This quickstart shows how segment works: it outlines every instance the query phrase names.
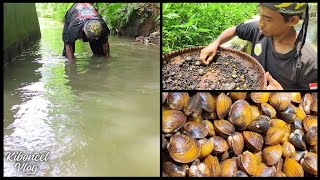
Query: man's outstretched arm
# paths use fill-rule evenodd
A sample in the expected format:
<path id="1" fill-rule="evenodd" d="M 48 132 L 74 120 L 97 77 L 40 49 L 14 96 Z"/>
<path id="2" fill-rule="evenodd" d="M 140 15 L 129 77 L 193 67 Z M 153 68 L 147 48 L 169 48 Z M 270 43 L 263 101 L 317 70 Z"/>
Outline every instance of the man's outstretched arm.
<path id="1" fill-rule="evenodd" d="M 107 42 L 102 45 L 103 46 L 103 50 L 106 58 L 108 58 L 110 55 L 110 49 L 108 41 L 105 41 Z"/>
<path id="2" fill-rule="evenodd" d="M 71 45 L 66 45 L 66 56 L 68 60 L 74 60 L 73 50 Z"/>

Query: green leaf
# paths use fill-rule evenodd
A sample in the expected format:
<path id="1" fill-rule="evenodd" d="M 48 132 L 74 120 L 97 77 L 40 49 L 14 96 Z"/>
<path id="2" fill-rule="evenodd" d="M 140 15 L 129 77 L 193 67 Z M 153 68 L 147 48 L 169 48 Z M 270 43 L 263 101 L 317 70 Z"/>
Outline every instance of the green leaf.
<path id="1" fill-rule="evenodd" d="M 199 28 L 198 27 L 197 32 L 205 32 L 203 33 L 211 32 L 211 30 L 209 29 Z"/>
<path id="2" fill-rule="evenodd" d="M 163 15 L 164 19 L 165 18 L 171 19 L 178 18 L 180 17 L 178 14 L 174 13 L 170 13 L 166 15 Z"/>

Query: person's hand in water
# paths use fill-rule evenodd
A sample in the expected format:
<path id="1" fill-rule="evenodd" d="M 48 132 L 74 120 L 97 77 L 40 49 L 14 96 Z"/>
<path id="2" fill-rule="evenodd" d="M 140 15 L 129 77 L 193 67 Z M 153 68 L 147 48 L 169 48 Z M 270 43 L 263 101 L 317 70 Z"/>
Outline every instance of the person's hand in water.
<path id="1" fill-rule="evenodd" d="M 268 73 L 270 72 L 266 72 L 265 75 L 265 76 L 267 80 L 268 86 L 267 84 L 266 90 L 284 90 L 282 86 Z"/>

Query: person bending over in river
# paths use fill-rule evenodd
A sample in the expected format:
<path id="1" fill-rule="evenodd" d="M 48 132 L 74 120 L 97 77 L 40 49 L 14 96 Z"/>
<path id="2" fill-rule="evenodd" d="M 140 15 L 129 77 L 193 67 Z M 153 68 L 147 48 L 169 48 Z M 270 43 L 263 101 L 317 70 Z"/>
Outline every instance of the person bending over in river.
<path id="1" fill-rule="evenodd" d="M 252 42 L 252 49 L 251 56 L 257 59 L 264 68 L 266 72 L 265 75 L 268 81 L 267 90 L 298 89 L 309 89 L 313 83 L 317 83 L 317 53 L 309 45 L 305 43 L 309 18 L 309 8 L 307 3 L 259 3 L 258 9 L 260 17 L 258 21 L 243 23 L 227 29 L 221 33 L 217 39 L 202 50 L 200 54 L 200 58 L 205 65 L 209 64 L 215 55 L 217 50 L 220 45 L 230 40 L 236 35 L 240 38 Z M 301 30 L 298 35 L 294 27 L 302 18 L 304 12 L 304 19 Z"/>
<path id="2" fill-rule="evenodd" d="M 92 51 L 94 55 L 103 55 L 107 58 L 109 57 L 110 51 L 108 40 L 108 38 L 110 31 L 106 23 L 96 9 L 89 3 L 75 3 L 66 13 L 64 19 L 64 26 L 63 30 L 62 37 L 64 43 L 63 56 L 65 56 L 70 60 L 74 60 L 75 42 L 77 39 L 81 39 L 85 42 L 89 42 Z"/>

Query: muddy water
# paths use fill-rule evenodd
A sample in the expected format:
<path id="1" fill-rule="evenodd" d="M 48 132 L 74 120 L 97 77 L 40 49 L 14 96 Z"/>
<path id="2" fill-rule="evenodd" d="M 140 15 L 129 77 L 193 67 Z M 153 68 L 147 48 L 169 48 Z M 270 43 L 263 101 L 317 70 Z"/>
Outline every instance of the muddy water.
<path id="1" fill-rule="evenodd" d="M 159 136 L 160 126 L 159 122 L 160 112 L 159 100 L 160 96 L 159 82 L 160 78 L 160 51 L 159 46 L 141 44 L 129 39 L 110 37 L 111 58 L 106 60 L 102 57 L 93 57 L 88 43 L 77 41 L 75 55 L 77 59 L 75 63 L 68 63 L 61 55 L 63 45 L 61 40 L 62 24 L 46 19 L 40 19 L 42 38 L 38 43 L 16 58 L 9 64 L 4 67 L 4 176 L 160 176 L 160 140 Z M 19 152 L 23 155 L 33 154 L 46 155 L 48 157 L 36 160 L 18 160 L 13 157 Z"/>

